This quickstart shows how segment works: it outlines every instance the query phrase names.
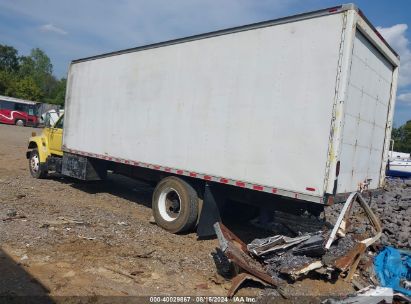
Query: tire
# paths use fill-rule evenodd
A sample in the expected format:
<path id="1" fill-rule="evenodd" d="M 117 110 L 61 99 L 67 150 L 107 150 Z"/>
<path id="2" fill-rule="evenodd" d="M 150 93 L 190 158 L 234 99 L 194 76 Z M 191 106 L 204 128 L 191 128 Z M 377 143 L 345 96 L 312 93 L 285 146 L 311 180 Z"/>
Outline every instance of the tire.
<path id="1" fill-rule="evenodd" d="M 199 211 L 199 200 L 196 192 L 191 185 L 179 178 L 175 177 L 167 177 L 160 181 L 156 187 L 153 194 L 152 205 L 153 215 L 157 224 L 164 229 L 172 233 L 178 233 L 192 231 L 196 224 Z"/>
<path id="2" fill-rule="evenodd" d="M 47 171 L 44 164 L 40 163 L 40 161 L 39 154 L 37 149 L 38 148 L 34 149 L 30 152 L 29 163 L 29 169 L 32 176 L 33 177 L 37 179 L 41 179 L 46 177 L 48 172 Z"/>
<path id="3" fill-rule="evenodd" d="M 15 125 L 18 126 L 25 126 L 25 121 L 21 119 L 17 119 L 15 122 Z"/>

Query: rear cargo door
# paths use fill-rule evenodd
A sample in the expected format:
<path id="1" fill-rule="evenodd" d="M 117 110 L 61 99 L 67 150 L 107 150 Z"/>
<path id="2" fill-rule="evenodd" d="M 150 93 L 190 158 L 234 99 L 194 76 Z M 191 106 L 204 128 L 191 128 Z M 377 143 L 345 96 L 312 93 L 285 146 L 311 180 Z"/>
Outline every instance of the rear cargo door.
<path id="1" fill-rule="evenodd" d="M 381 168 L 383 161 L 383 154 L 389 106 L 394 67 L 361 32 L 357 30 L 354 43 L 348 89 L 344 113 L 344 127 L 340 160 L 341 166 L 337 191 L 339 193 L 351 192 L 357 190 L 358 184 L 366 179 L 371 179 L 369 189 L 375 189 L 379 187 Z"/>

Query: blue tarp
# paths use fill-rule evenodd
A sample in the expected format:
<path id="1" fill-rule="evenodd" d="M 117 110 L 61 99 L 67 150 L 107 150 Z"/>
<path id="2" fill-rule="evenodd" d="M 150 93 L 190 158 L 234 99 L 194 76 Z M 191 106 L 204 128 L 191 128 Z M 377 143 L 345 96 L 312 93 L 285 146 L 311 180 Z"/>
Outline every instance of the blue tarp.
<path id="1" fill-rule="evenodd" d="M 390 287 L 394 290 L 409 296 L 411 296 L 411 290 L 404 288 L 403 281 L 411 281 L 411 251 L 403 250 L 396 249 L 392 247 L 385 247 L 376 257 L 374 261 L 375 271 L 382 287 Z"/>

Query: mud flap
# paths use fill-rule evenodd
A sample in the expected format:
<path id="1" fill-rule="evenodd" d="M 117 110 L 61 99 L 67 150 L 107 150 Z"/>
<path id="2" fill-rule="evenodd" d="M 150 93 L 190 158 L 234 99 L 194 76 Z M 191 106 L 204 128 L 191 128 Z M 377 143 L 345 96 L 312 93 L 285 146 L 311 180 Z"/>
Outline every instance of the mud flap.
<path id="1" fill-rule="evenodd" d="M 72 177 L 83 180 L 101 180 L 104 176 L 105 167 L 97 163 L 98 160 L 92 159 L 82 156 L 74 154 L 68 153 L 64 153 L 63 155 L 61 173 L 64 175 Z"/>
<path id="2" fill-rule="evenodd" d="M 214 224 L 221 221 L 220 212 L 224 206 L 225 200 L 222 194 L 209 184 L 207 183 L 205 186 L 203 205 L 201 212 L 200 217 L 197 228 L 197 237 L 201 238 L 213 236 L 215 235 Z"/>

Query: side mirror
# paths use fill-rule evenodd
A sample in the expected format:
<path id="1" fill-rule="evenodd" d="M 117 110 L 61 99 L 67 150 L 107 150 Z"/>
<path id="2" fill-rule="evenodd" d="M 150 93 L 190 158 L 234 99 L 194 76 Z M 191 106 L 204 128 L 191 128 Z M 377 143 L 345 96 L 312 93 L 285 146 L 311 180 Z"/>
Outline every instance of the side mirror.
<path id="1" fill-rule="evenodd" d="M 50 113 L 46 113 L 45 117 L 45 121 L 44 123 L 45 127 L 50 128 L 51 126 L 51 118 Z"/>

